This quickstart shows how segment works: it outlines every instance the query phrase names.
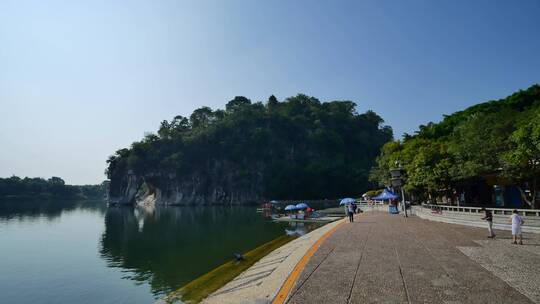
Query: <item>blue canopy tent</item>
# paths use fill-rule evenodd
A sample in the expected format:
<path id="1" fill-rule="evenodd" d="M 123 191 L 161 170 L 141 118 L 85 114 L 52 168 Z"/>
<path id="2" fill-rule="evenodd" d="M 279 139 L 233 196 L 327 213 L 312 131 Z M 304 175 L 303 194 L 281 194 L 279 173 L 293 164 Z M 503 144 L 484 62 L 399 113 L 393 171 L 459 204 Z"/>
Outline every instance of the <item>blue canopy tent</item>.
<path id="1" fill-rule="evenodd" d="M 298 209 L 306 209 L 310 207 L 305 203 L 299 203 L 295 206 L 297 210 Z"/>
<path id="2" fill-rule="evenodd" d="M 349 204 L 357 202 L 356 201 L 356 200 L 352 198 L 345 198 L 341 200 L 339 205 L 345 205 Z"/>
<path id="3" fill-rule="evenodd" d="M 286 211 L 298 210 L 296 209 L 298 208 L 294 205 L 288 205 L 283 209 Z"/>
<path id="4" fill-rule="evenodd" d="M 384 189 L 382 193 L 370 199 L 375 200 L 389 200 L 398 199 L 399 197 L 399 195 L 394 194 L 394 193 L 387 189 Z"/>
<path id="5" fill-rule="evenodd" d="M 374 200 L 390 200 L 397 199 L 400 197 L 389 190 L 388 189 L 384 189 L 382 193 L 377 196 L 372 198 Z M 388 208 L 389 213 L 394 214 L 398 214 L 399 212 L 396 205 L 389 204 L 389 210 Z"/>

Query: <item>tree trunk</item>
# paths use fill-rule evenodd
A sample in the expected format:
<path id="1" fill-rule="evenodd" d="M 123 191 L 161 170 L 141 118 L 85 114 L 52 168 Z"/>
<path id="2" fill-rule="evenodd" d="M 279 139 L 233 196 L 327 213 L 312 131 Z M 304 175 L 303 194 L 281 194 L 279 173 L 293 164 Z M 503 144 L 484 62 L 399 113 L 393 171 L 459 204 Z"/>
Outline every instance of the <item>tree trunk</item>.
<path id="1" fill-rule="evenodd" d="M 519 189 L 521 196 L 522 200 L 531 208 L 534 208 L 533 202 L 528 200 L 526 195 L 522 188 L 520 187 L 517 188 Z"/>

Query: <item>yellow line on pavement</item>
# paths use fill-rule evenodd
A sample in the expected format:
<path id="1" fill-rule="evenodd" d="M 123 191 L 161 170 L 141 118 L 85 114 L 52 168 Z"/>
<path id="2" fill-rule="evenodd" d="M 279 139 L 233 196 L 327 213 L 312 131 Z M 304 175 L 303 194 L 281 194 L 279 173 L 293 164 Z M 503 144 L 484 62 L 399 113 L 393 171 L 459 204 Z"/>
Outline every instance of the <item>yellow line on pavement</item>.
<path id="1" fill-rule="evenodd" d="M 310 258 L 318 248 L 320 244 L 341 226 L 346 222 L 342 222 L 327 232 L 318 239 L 310 248 L 300 260 L 295 267 L 281 287 L 273 301 L 272 304 L 280 304 L 284 303 L 297 278 L 304 268 Z"/>

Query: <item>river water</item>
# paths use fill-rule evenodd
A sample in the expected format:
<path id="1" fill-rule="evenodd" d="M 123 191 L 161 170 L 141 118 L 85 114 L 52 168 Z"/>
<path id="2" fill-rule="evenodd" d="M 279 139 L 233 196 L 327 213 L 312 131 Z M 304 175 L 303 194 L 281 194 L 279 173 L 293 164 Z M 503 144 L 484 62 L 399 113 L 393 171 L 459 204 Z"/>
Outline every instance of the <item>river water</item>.
<path id="1" fill-rule="evenodd" d="M 150 303 L 229 260 L 234 252 L 245 252 L 286 233 L 304 233 L 312 228 L 300 224 L 276 223 L 271 221 L 252 207 L 164 207 L 148 210 L 125 207 L 107 207 L 104 202 L 19 202 L 0 202 L 0 303 Z"/>

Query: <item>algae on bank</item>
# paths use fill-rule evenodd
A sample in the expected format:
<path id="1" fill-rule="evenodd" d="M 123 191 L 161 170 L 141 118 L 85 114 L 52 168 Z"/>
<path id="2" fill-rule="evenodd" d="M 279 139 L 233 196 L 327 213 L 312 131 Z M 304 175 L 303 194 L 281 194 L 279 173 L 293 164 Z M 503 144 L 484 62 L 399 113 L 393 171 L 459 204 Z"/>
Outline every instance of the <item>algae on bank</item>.
<path id="1" fill-rule="evenodd" d="M 165 303 L 198 303 L 239 275 L 265 256 L 274 250 L 296 238 L 292 236 L 283 235 L 252 250 L 243 255 L 244 259 L 242 262 L 230 261 L 201 276 L 173 292 L 163 299 Z"/>

